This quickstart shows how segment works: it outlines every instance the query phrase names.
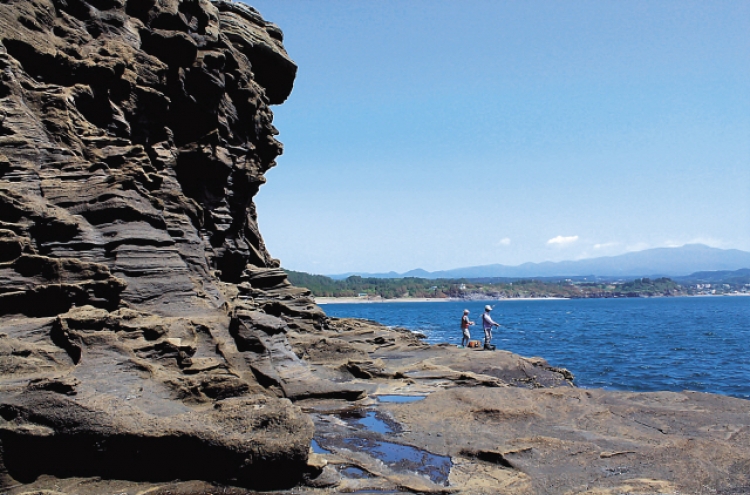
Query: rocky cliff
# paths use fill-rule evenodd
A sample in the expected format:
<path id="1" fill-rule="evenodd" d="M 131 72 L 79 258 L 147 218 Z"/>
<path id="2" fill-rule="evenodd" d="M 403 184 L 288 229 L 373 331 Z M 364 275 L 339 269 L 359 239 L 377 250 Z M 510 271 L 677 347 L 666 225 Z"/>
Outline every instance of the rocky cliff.
<path id="1" fill-rule="evenodd" d="M 633 394 L 576 389 L 567 370 L 549 366 L 543 359 L 425 344 L 414 334 L 364 321 L 327 319 L 306 290 L 293 287 L 263 244 L 252 200 L 281 151 L 269 108 L 289 96 L 297 69 L 282 47 L 282 32 L 245 4 L 213 0 L 0 0 L 0 492 L 15 495 L 108 494 L 190 495 L 210 493 L 248 495 L 259 489 L 290 489 L 285 493 L 466 493 L 558 494 L 683 493 L 740 494 L 750 491 L 750 402 L 708 394 L 684 393 Z"/>
<path id="2" fill-rule="evenodd" d="M 297 67 L 282 48 L 282 32 L 247 5 L 219 0 L 5 0 L 0 3 L 0 413 L 1 474 L 5 485 L 28 482 L 42 475 L 89 476 L 138 480 L 204 479 L 257 487 L 292 486 L 308 472 L 307 461 L 313 423 L 288 400 L 310 397 L 358 397 L 362 391 L 313 378 L 306 364 L 296 357 L 285 337 L 290 328 L 314 330 L 324 316 L 306 291 L 292 287 L 265 247 L 258 228 L 253 198 L 281 151 L 269 106 L 283 102 L 291 91 Z"/>

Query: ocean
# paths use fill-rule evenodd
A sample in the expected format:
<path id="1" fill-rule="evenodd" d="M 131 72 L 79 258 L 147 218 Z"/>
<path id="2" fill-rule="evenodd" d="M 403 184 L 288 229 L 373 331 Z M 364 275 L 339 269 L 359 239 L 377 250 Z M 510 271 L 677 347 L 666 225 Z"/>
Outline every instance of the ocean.
<path id="1" fill-rule="evenodd" d="M 493 342 L 497 347 L 525 356 L 541 356 L 552 365 L 566 368 L 574 374 L 576 386 L 640 392 L 693 390 L 750 399 L 750 297 L 717 297 L 636 298 L 561 300 L 504 300 L 491 302 L 493 319 L 502 325 L 494 334 Z M 363 318 L 424 333 L 430 343 L 461 344 L 460 319 L 465 308 L 470 310 L 470 318 L 478 324 L 471 327 L 472 339 L 483 339 L 480 320 L 486 301 L 452 302 L 405 302 L 358 304 L 327 304 L 323 307 L 328 316 Z"/>

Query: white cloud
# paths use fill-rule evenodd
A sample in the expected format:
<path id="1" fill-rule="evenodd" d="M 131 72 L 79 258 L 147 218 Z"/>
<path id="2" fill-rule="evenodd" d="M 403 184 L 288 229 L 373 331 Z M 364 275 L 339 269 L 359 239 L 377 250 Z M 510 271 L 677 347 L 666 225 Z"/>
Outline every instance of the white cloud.
<path id="1" fill-rule="evenodd" d="M 596 250 L 609 248 L 612 247 L 619 245 L 619 242 L 608 242 L 606 243 L 602 243 L 594 244 L 593 248 Z"/>
<path id="2" fill-rule="evenodd" d="M 506 246 L 510 245 L 511 241 L 511 239 L 507 237 L 505 237 L 497 242 L 496 245 L 497 246 Z"/>
<path id="3" fill-rule="evenodd" d="M 548 240 L 547 243 L 549 245 L 566 245 L 571 244 L 575 242 L 579 239 L 579 236 L 562 236 L 558 236 Z"/>

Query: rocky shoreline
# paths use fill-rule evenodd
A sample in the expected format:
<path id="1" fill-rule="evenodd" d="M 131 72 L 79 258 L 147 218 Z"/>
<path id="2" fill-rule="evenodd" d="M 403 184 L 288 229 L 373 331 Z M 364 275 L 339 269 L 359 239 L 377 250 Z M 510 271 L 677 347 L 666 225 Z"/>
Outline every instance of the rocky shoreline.
<path id="1" fill-rule="evenodd" d="M 307 372 L 321 382 L 345 385 L 346 394 L 310 383 L 292 400 L 299 429 L 278 438 L 303 443 L 306 460 L 298 466 L 264 467 L 262 478 L 292 480 L 299 486 L 283 493 L 497 493 L 530 494 L 707 493 L 742 494 L 750 485 L 749 418 L 750 404 L 744 400 L 693 392 L 631 393 L 575 388 L 570 372 L 549 366 L 542 358 L 527 358 L 502 350 L 491 352 L 426 344 L 413 333 L 360 320 L 330 319 L 320 328 L 301 326 L 286 334 L 290 348 L 305 364 Z M 18 486 L 7 485 L 8 493 L 138 493 L 179 494 L 222 493 L 255 494 L 259 487 L 242 488 L 243 480 L 217 478 L 221 472 L 206 453 L 194 453 L 193 474 L 205 474 L 192 481 L 153 478 L 135 479 L 131 476 L 56 476 L 54 472 L 39 475 Z M 263 423 L 289 425 L 269 416 L 270 399 L 220 399 L 209 411 L 232 411 L 233 420 L 220 420 L 229 435 L 236 433 L 248 411 L 263 412 Z M 142 430 L 153 421 L 138 415 L 131 422 Z M 281 435 L 256 426 L 255 434 Z M 174 450 L 158 453 L 181 459 Z M 18 466 L 10 465 L 9 474 L 17 474 Z"/>
<path id="2" fill-rule="evenodd" d="M 282 31 L 243 3 L 218 0 L 8 0 L 0 3 L 0 429 L 0 490 L 11 495 L 177 494 L 326 493 L 690 493 L 737 494 L 750 492 L 750 402 L 710 394 L 682 393 L 635 394 L 577 389 L 568 371 L 548 366 L 544 359 L 426 344 L 415 334 L 365 321 L 328 318 L 307 290 L 292 286 L 262 241 L 253 198 L 283 148 L 275 138 L 270 105 L 283 103 L 292 88 L 297 67 L 284 50 Z"/>

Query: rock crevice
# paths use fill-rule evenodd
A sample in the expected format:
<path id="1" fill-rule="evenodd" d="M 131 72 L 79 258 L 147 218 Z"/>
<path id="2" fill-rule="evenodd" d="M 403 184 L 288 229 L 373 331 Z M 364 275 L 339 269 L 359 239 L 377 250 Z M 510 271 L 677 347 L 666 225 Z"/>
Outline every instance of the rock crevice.
<path id="1" fill-rule="evenodd" d="M 539 358 L 426 344 L 411 332 L 357 320 L 327 318 L 306 289 L 293 287 L 262 241 L 253 200 L 283 146 L 277 141 L 270 106 L 284 102 L 292 90 L 297 67 L 284 50 L 282 32 L 244 3 L 220 0 L 0 0 L 0 491 L 14 495 L 34 493 L 252 494 L 257 490 L 294 488 L 293 493 L 347 492 L 480 493 L 739 493 L 750 484 L 748 402 L 706 394 L 632 394 L 575 389 L 572 374 Z"/>
<path id="2" fill-rule="evenodd" d="M 319 329 L 324 317 L 306 291 L 293 288 L 266 249 L 258 229 L 253 199 L 283 147 L 275 138 L 270 105 L 282 103 L 291 91 L 297 67 L 284 50 L 281 31 L 248 6 L 221 0 L 11 0 L 0 3 L 0 459 L 0 485 L 32 483 L 38 476 L 109 478 L 152 482 L 179 479 L 197 479 L 266 489 L 294 485 L 308 472 L 307 457 L 313 429 L 310 419 L 289 401 L 314 391 L 323 396 L 362 395 L 360 391 L 315 378 L 287 341 L 288 324 Z"/>

